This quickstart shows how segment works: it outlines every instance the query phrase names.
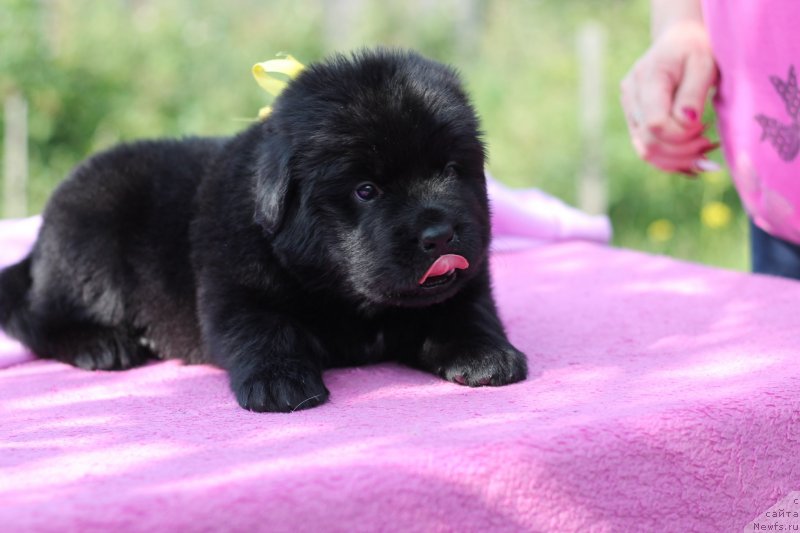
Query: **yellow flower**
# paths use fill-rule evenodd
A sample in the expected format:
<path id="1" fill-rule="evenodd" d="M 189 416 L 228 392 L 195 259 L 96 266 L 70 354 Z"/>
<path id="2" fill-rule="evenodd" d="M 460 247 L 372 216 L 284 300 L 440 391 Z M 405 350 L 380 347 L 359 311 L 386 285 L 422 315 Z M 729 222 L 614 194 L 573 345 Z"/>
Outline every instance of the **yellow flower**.
<path id="1" fill-rule="evenodd" d="M 732 218 L 731 209 L 724 203 L 717 201 L 712 201 L 703 206 L 701 213 L 701 220 L 704 225 L 710 228 L 715 229 L 722 228 L 729 224 Z"/>
<path id="2" fill-rule="evenodd" d="M 675 230 L 674 224 L 669 220 L 661 218 L 663 219 L 658 219 L 650 223 L 647 229 L 647 233 L 648 237 L 652 242 L 661 243 L 667 242 L 673 238 Z"/>
<path id="3" fill-rule="evenodd" d="M 252 73 L 257 83 L 268 93 L 274 98 L 288 85 L 288 82 L 275 74 L 293 79 L 306 67 L 289 54 L 284 57 L 257 63 L 252 68 Z M 271 111 L 271 106 L 265 106 L 259 110 L 259 118 L 264 119 Z"/>

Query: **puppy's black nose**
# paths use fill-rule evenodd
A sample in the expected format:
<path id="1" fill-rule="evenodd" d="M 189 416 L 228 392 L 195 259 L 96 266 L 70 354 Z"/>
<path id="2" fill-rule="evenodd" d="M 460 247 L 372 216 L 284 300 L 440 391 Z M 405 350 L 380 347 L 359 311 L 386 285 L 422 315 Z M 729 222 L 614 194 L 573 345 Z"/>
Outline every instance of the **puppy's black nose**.
<path id="1" fill-rule="evenodd" d="M 426 252 L 432 255 L 440 255 L 446 251 L 449 243 L 453 240 L 454 234 L 454 229 L 452 225 L 448 223 L 439 223 L 423 229 L 420 235 L 420 244 L 422 249 Z"/>

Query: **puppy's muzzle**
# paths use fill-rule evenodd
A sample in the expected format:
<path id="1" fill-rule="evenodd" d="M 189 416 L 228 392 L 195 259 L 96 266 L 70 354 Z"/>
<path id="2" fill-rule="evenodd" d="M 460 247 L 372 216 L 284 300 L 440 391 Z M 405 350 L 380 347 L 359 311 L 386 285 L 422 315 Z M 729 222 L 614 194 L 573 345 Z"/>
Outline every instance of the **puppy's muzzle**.
<path id="1" fill-rule="evenodd" d="M 425 288 L 432 288 L 447 285 L 456 278 L 456 270 L 469 268 L 469 261 L 461 255 L 452 253 L 456 238 L 455 228 L 448 222 L 438 222 L 427 226 L 420 232 L 419 241 L 420 247 L 427 255 L 435 260 L 429 267 L 418 283 Z"/>

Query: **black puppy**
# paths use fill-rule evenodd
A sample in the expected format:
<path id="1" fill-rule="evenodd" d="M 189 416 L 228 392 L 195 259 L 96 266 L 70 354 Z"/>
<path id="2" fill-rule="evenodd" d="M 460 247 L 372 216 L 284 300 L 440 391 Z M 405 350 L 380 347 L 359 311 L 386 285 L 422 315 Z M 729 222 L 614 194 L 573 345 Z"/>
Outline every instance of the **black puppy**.
<path id="1" fill-rule="evenodd" d="M 218 364 L 229 372 L 232 388 L 242 406 L 253 411 L 289 411 L 323 404 L 329 395 L 321 377 L 323 368 L 395 359 L 468 386 L 502 385 L 526 378 L 526 357 L 508 342 L 492 299 L 487 259 L 490 232 L 482 146 L 477 118 L 453 70 L 410 52 L 379 50 L 330 59 L 307 68 L 277 99 L 270 117 L 232 138 L 151 141 L 119 146 L 87 160 L 56 190 L 44 212 L 42 229 L 30 257 L 0 273 L 0 325 L 41 357 L 56 359 L 87 369 L 127 369 L 155 356 Z"/>

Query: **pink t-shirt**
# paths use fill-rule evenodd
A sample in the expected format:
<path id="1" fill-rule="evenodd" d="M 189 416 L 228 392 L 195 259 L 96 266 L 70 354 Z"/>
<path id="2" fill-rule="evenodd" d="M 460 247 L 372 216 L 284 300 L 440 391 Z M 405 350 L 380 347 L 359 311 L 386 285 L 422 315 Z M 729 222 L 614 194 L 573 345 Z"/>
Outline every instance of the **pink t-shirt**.
<path id="1" fill-rule="evenodd" d="M 797 85 L 800 72 L 800 0 L 703 0 L 704 15 L 721 76 L 715 103 L 725 156 L 745 207 L 756 225 L 773 235 L 800 245 L 800 92 Z"/>

